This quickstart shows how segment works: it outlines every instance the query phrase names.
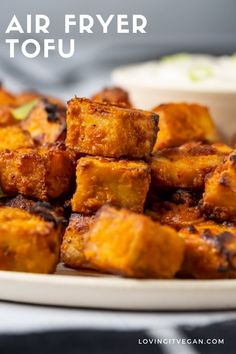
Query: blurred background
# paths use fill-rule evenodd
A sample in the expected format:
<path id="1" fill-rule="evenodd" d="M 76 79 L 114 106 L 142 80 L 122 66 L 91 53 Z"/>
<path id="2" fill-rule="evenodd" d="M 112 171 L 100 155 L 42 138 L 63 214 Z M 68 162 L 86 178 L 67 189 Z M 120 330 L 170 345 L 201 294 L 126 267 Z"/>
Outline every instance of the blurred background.
<path id="1" fill-rule="evenodd" d="M 236 51 L 236 0 L 230 0 L 118 0 L 59 0 L 42 0 L 38 1 L 26 0 L 8 0 L 1 3 L 0 20 L 0 78 L 7 87 L 15 91 L 23 89 L 34 89 L 66 99 L 74 95 L 83 96 L 89 95 L 102 87 L 110 84 L 110 74 L 112 69 L 117 66 L 133 62 L 138 62 L 158 58 L 163 55 L 179 52 L 184 52 L 220 54 L 230 54 Z M 14 13 L 25 27 L 27 14 L 46 14 L 51 18 L 50 34 L 10 34 L 8 38 L 20 37 L 21 42 L 28 38 L 34 38 L 41 42 L 45 38 L 63 38 L 67 40 L 71 37 L 76 39 L 77 52 L 71 59 L 61 59 L 58 54 L 52 52 L 49 58 L 45 59 L 40 56 L 33 59 L 24 58 L 18 51 L 14 59 L 9 59 L 9 48 L 5 41 L 5 31 Z M 143 14 L 148 18 L 147 34 L 117 34 L 115 25 L 111 26 L 112 30 L 107 34 L 102 34 L 101 29 L 97 27 L 94 34 L 79 34 L 75 25 L 70 35 L 64 33 L 64 14 L 100 14 L 104 16 L 111 14 Z"/>

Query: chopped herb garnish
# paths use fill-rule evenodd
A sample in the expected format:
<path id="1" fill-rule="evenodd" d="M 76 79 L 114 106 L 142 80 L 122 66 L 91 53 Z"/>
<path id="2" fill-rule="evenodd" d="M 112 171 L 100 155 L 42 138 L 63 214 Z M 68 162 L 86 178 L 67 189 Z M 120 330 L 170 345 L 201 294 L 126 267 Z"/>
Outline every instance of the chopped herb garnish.
<path id="1" fill-rule="evenodd" d="M 186 53 L 178 53 L 176 54 L 165 56 L 161 58 L 161 62 L 170 63 L 178 61 L 182 61 L 190 58 L 190 55 Z"/>
<path id="2" fill-rule="evenodd" d="M 202 66 L 197 66 L 190 69 L 189 70 L 188 75 L 190 80 L 194 82 L 204 81 L 205 80 L 213 76 L 213 73 L 210 67 Z"/>
<path id="3" fill-rule="evenodd" d="M 235 62 L 236 60 L 236 53 L 233 53 L 232 56 L 232 58 Z"/>
<path id="4" fill-rule="evenodd" d="M 13 117 L 17 120 L 22 120 L 26 119 L 31 110 L 36 106 L 39 101 L 39 99 L 35 99 L 27 103 L 22 106 L 12 110 L 12 113 Z"/>

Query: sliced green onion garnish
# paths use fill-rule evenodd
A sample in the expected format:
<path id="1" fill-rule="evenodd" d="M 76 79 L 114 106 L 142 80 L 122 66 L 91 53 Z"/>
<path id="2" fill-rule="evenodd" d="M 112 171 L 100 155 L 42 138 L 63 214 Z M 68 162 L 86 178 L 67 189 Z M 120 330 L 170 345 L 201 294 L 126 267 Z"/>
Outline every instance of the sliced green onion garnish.
<path id="1" fill-rule="evenodd" d="M 39 99 L 38 98 L 29 102 L 18 108 L 12 110 L 12 114 L 15 119 L 18 120 L 24 120 L 28 115 L 32 109 L 36 106 L 39 101 Z"/>
<path id="2" fill-rule="evenodd" d="M 213 72 L 212 72 L 211 68 L 204 66 L 196 66 L 196 67 L 189 69 L 188 74 L 189 79 L 194 82 L 204 81 L 205 80 L 213 76 Z"/>
<path id="3" fill-rule="evenodd" d="M 190 58 L 190 55 L 186 53 L 178 53 L 176 54 L 165 56 L 161 58 L 161 62 L 168 63 L 179 61 L 182 61 Z"/>
<path id="4" fill-rule="evenodd" d="M 233 61 L 236 61 L 236 53 L 233 53 L 231 57 Z"/>

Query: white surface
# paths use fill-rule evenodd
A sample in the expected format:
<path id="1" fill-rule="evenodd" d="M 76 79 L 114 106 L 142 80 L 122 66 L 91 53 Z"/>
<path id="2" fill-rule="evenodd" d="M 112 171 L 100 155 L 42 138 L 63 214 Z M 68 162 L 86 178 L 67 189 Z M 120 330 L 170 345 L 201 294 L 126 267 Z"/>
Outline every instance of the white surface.
<path id="1" fill-rule="evenodd" d="M 182 325 L 199 326 L 208 324 L 236 319 L 236 311 L 206 312 L 186 312 L 182 313 L 158 312 L 146 312 L 112 311 L 95 310 L 68 308 L 49 307 L 30 305 L 0 302 L 0 333 L 16 333 L 66 329 L 92 329 L 137 330 L 141 329 L 156 330 L 160 330 L 171 328 Z"/>
<path id="2" fill-rule="evenodd" d="M 74 271 L 66 270 L 62 270 L 58 275 L 45 275 L 22 273 L 8 272 L 0 271 L 0 300 L 5 300 L 47 305 L 54 305 L 76 307 L 118 309 L 143 310 L 178 310 L 217 309 L 232 309 L 236 308 L 236 280 L 216 280 L 208 281 L 186 280 L 143 280 L 127 279 L 111 276 L 95 276 L 89 273 L 78 273 Z"/>

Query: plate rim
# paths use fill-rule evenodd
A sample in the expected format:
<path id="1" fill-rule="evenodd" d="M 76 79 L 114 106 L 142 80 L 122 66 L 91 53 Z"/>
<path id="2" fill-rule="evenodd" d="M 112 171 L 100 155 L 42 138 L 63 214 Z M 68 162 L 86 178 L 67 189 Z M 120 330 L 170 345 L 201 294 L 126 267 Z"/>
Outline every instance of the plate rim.
<path id="1" fill-rule="evenodd" d="M 236 279 L 204 280 L 180 279 L 163 280 L 122 278 L 117 276 L 95 276 L 71 274 L 40 274 L 4 271 L 0 271 L 0 300 L 18 303 L 76 308 L 136 311 L 186 311 L 209 310 L 231 310 L 236 309 Z"/>
<path id="2" fill-rule="evenodd" d="M 52 284 L 52 285 L 66 283 L 71 285 L 75 284 L 76 285 L 80 284 L 85 286 L 94 285 L 103 287 L 104 285 L 109 286 L 128 287 L 132 286 L 140 287 L 138 286 L 146 287 L 153 286 L 170 288 L 174 287 L 189 288 L 201 288 L 218 287 L 222 288 L 223 284 L 225 289 L 225 287 L 236 287 L 236 279 L 208 279 L 204 280 L 194 279 L 148 279 L 128 278 L 124 278 L 117 276 L 108 276 L 104 275 L 104 277 L 101 275 L 97 277 L 88 275 L 76 274 L 71 275 L 57 274 L 46 274 L 32 273 L 8 271 L 4 271 L 0 270 L 0 280 L 2 279 L 12 281 L 19 281 L 43 283 Z"/>

